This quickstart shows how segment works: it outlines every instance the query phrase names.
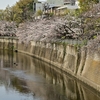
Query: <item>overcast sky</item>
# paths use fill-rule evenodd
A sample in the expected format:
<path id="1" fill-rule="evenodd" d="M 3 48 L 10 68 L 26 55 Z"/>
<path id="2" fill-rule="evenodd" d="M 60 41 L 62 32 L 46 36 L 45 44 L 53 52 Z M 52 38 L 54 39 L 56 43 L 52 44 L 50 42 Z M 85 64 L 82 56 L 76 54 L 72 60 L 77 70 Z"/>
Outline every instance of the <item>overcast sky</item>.
<path id="1" fill-rule="evenodd" d="M 0 0 L 0 9 L 5 9 L 7 5 L 11 6 L 15 4 L 17 2 L 15 1 L 20 1 L 18 0 Z M 45 0 L 37 0 L 40 1 L 47 1 Z"/>

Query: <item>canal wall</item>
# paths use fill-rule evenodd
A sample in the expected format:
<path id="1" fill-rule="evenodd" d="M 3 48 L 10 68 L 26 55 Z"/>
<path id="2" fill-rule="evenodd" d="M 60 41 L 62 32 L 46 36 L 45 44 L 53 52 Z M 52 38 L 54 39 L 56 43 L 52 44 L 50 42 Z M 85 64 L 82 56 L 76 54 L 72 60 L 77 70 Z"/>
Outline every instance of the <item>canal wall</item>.
<path id="1" fill-rule="evenodd" d="M 80 47 L 84 44 L 82 43 L 70 43 L 66 42 L 60 43 L 54 43 L 38 42 L 30 41 L 30 43 L 28 44 L 23 43 L 19 43 L 16 40 L 12 43 L 17 47 L 13 47 L 19 51 L 19 52 L 27 54 L 35 57 L 48 63 L 53 65 L 58 68 L 66 72 L 80 80 L 85 83 L 99 91 L 100 91 L 100 53 L 98 52 L 99 48 L 98 49 L 98 50 L 92 53 L 91 50 L 86 47 Z M 9 41 L 6 39 L 0 39 L 0 44 L 7 46 L 9 45 Z M 18 43 L 18 44 L 16 46 L 16 43 Z"/>
<path id="2" fill-rule="evenodd" d="M 10 50 L 19 48 L 18 47 L 18 39 L 15 37 L 8 37 L 4 36 L 6 37 L 0 37 L 0 49 L 9 49 Z"/>

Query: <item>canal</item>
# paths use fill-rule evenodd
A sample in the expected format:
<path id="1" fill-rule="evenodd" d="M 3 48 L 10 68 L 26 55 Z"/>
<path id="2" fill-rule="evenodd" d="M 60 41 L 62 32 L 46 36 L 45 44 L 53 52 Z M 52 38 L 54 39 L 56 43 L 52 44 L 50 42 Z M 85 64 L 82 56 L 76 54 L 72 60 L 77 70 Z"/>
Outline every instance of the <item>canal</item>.
<path id="1" fill-rule="evenodd" d="M 16 53 L 9 51 L 0 50 L 0 100 L 100 100 L 100 93 L 86 85 L 81 82 L 68 74 L 58 69 L 51 65 L 39 60 L 24 54 L 18 53 Z"/>

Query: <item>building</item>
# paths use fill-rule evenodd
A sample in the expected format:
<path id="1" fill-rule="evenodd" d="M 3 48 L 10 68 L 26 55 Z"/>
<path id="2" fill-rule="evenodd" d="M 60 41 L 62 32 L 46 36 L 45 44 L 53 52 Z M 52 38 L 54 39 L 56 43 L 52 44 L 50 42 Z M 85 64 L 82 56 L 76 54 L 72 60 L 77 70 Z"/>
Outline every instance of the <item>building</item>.
<path id="1" fill-rule="evenodd" d="M 47 3 L 51 6 L 49 7 L 54 6 L 62 6 L 68 4 L 74 5 L 76 0 L 47 0 Z"/>
<path id="2" fill-rule="evenodd" d="M 50 7 L 57 6 L 58 6 L 58 7 L 63 5 L 64 4 L 63 0 L 47 0 L 47 4 L 48 3 Z"/>
<path id="3" fill-rule="evenodd" d="M 70 2 L 70 0 L 47 0 L 47 4 L 49 5 L 49 12 L 53 13 L 52 12 L 55 14 L 56 13 L 56 9 L 64 5 L 65 4 L 71 3 Z"/>
<path id="4" fill-rule="evenodd" d="M 33 4 L 33 11 L 34 13 L 38 11 L 39 10 L 50 13 L 53 13 L 58 15 L 58 13 L 64 11 L 66 9 L 78 9 L 79 7 L 77 1 L 78 0 L 47 0 L 47 1 L 43 3 L 39 1 L 36 0 Z"/>
<path id="5" fill-rule="evenodd" d="M 59 7 L 58 10 L 63 9 L 76 9 L 81 8 L 79 6 L 79 2 L 76 0 L 70 0 L 70 2 L 69 3 L 65 3 L 64 5 Z"/>
<path id="6" fill-rule="evenodd" d="M 42 2 L 33 2 L 33 12 L 35 13 L 39 10 L 43 11 L 43 6 Z"/>
<path id="7" fill-rule="evenodd" d="M 58 16 L 58 12 L 59 13 L 63 14 L 64 13 L 66 9 L 78 9 L 79 8 L 78 5 L 77 0 L 47 0 L 48 6 L 49 4 L 49 9 L 51 9 L 51 12 L 56 13 L 57 13 Z"/>

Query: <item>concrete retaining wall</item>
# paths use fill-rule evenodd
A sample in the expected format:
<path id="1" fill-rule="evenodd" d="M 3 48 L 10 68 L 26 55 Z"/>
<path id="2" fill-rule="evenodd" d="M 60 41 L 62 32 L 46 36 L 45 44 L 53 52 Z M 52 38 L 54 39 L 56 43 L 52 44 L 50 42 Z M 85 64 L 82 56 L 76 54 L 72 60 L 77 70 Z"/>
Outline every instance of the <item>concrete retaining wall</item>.
<path id="1" fill-rule="evenodd" d="M 0 37 L 0 49 L 17 49 L 18 47 L 18 39 L 15 37 Z"/>
<path id="2" fill-rule="evenodd" d="M 27 45 L 23 43 L 18 43 L 18 48 L 16 44 L 18 41 L 15 40 L 13 43 L 14 44 L 14 48 L 18 49 L 18 51 L 35 57 L 51 64 L 58 68 L 59 68 L 64 71 L 72 75 L 78 79 L 82 81 L 92 87 L 99 91 L 100 91 L 100 53 L 96 52 L 94 52 L 91 56 L 90 50 L 85 47 L 80 50 L 80 53 L 78 49 L 79 49 L 78 46 L 74 45 L 70 45 L 66 43 L 50 43 L 40 42 L 36 42 L 32 41 Z M 6 39 L 4 40 L 0 39 L 0 44 L 5 45 L 5 46 L 9 45 L 8 39 L 7 41 Z"/>

